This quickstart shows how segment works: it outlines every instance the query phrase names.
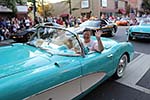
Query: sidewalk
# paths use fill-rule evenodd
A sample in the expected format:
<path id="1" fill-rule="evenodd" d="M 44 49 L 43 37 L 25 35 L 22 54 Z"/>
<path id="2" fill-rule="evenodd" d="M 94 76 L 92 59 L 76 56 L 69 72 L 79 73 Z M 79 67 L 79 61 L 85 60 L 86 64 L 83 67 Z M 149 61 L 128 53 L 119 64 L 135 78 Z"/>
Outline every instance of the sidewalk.
<path id="1" fill-rule="evenodd" d="M 150 74 L 146 72 L 149 72 L 150 68 L 150 63 L 149 58 L 150 60 L 150 55 L 142 54 L 141 54 L 130 63 L 128 65 L 125 71 L 125 75 L 120 79 L 116 81 L 118 82 L 125 85 L 138 90 L 148 94 L 150 94 L 150 89 L 146 87 L 150 87 L 150 85 L 149 81 L 148 81 L 150 76 L 146 76 Z"/>

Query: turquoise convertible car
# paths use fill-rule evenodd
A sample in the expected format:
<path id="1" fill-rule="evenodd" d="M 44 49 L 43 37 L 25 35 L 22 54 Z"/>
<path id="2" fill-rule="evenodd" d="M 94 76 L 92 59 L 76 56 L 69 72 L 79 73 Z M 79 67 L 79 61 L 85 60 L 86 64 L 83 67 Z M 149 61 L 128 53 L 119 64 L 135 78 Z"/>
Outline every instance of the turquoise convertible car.
<path id="1" fill-rule="evenodd" d="M 21 99 L 28 100 L 67 100 L 78 99 L 85 94 L 89 92 L 95 87 L 113 75 L 116 78 L 120 78 L 123 76 L 125 68 L 129 62 L 133 59 L 134 51 L 132 44 L 129 42 L 123 42 L 119 43 L 111 39 L 102 37 L 102 41 L 104 45 L 104 50 L 100 53 L 101 52 L 90 51 L 84 47 L 81 41 L 83 36 L 71 32 L 63 28 L 54 27 L 46 26 L 40 26 L 37 28 L 37 32 L 32 35 L 30 40 L 26 43 L 19 43 L 7 44 L 0 47 L 0 100 L 23 100 Z M 48 33 L 44 33 L 38 32 L 44 28 L 49 29 Z M 94 36 L 91 39 L 96 40 Z M 78 51 L 78 53 L 75 52 Z"/>
<path id="2" fill-rule="evenodd" d="M 140 25 L 130 26 L 127 32 L 128 36 L 128 40 L 141 39 L 150 39 L 150 19 L 145 19 L 147 18 L 143 19 L 142 19 L 140 23 L 138 24 Z"/>

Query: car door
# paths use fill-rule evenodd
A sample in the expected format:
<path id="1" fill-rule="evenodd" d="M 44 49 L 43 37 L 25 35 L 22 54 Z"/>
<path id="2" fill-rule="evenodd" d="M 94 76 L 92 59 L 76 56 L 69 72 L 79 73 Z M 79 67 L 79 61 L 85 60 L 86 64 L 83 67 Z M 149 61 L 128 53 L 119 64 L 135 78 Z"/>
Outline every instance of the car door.
<path id="1" fill-rule="evenodd" d="M 81 94 L 80 84 L 81 70 L 81 66 L 80 59 L 84 57 L 78 56 L 80 57 L 66 57 L 66 60 L 68 60 L 67 63 L 61 66 L 61 63 L 65 63 L 63 62 L 58 62 L 59 65 L 60 63 L 61 72 L 60 70 L 61 78 L 63 81 L 64 85 L 60 86 L 57 92 L 59 96 L 56 97 L 60 97 L 56 100 L 70 100 L 79 95 L 80 94 Z M 65 59 L 64 60 L 65 62 Z"/>
<path id="2" fill-rule="evenodd" d="M 97 53 L 97 52 L 89 54 L 86 55 L 84 59 L 83 57 L 82 64 L 82 73 L 84 77 L 82 77 L 81 81 L 81 85 L 82 91 L 85 91 L 98 82 L 107 74 L 112 70 L 112 67 L 110 67 L 114 65 L 113 62 L 113 55 L 110 53 L 108 53 L 104 51 L 101 53 Z"/>
<path id="3" fill-rule="evenodd" d="M 58 84 L 52 88 L 47 90 L 48 91 L 45 91 L 35 96 L 33 96 L 26 100 L 71 100 L 80 94 L 81 94 L 81 89 L 80 85 L 81 79 L 80 80 L 81 74 L 81 64 L 79 59 L 82 57 L 62 57 L 63 61 L 59 62 L 59 61 L 54 62 L 54 63 L 56 67 L 55 71 L 56 71 L 57 74 L 53 74 L 56 76 L 51 76 L 56 78 L 52 79 L 51 80 L 50 82 L 56 81 L 60 84 Z"/>

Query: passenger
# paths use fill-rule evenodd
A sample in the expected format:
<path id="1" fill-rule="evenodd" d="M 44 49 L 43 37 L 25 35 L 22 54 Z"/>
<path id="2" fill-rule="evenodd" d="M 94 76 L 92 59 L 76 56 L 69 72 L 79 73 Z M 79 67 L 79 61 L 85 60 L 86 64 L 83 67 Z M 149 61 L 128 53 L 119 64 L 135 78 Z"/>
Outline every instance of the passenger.
<path id="1" fill-rule="evenodd" d="M 104 33 L 100 30 L 95 32 L 95 35 L 97 42 L 92 40 L 91 37 L 91 33 L 93 32 L 89 29 L 85 29 L 83 32 L 83 40 L 84 38 L 83 43 L 84 46 L 90 48 L 88 49 L 92 51 L 96 51 L 100 52 L 104 50 L 104 47 L 101 40 L 101 35 Z"/>

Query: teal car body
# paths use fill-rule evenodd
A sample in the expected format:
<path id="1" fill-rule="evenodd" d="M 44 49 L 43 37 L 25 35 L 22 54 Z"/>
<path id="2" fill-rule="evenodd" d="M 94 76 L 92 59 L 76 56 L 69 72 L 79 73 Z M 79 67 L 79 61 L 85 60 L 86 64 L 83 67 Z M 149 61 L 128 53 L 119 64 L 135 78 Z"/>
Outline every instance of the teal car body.
<path id="1" fill-rule="evenodd" d="M 129 27 L 128 32 L 128 38 L 129 40 L 136 39 L 150 39 L 150 19 L 145 19 L 141 20 L 141 21 L 139 25 L 131 26 Z"/>
<path id="2" fill-rule="evenodd" d="M 122 66 L 125 67 L 127 63 L 131 61 L 133 57 L 134 52 L 132 44 L 129 42 L 122 42 L 120 43 L 108 38 L 102 38 L 102 41 L 105 48 L 102 52 L 92 52 L 87 50 L 82 44 L 80 40 L 78 35 L 67 31 L 68 38 L 73 38 L 72 40 L 76 39 L 75 41 L 79 43 L 81 54 L 77 54 L 72 51 L 65 46 L 60 43 L 56 43 L 59 40 L 63 40 L 62 38 L 57 38 L 58 39 L 56 42 L 52 39 L 48 39 L 42 38 L 42 34 L 37 32 L 33 35 L 31 40 L 27 43 L 14 43 L 9 45 L 1 46 L 0 49 L 0 60 L 1 58 L 0 65 L 0 100 L 20 100 L 24 99 L 31 100 L 69 100 L 74 99 L 84 93 L 91 89 L 92 87 L 97 85 L 105 80 L 115 74 L 120 78 L 123 74 L 124 69 L 120 74 L 118 73 Z M 55 40 L 57 36 L 51 36 L 49 37 L 55 37 Z M 94 40 L 95 38 L 93 35 L 92 39 Z M 38 43 L 34 43 L 38 41 Z M 41 45 L 41 41 L 43 42 Z M 52 28 L 54 27 L 47 27 Z"/>

